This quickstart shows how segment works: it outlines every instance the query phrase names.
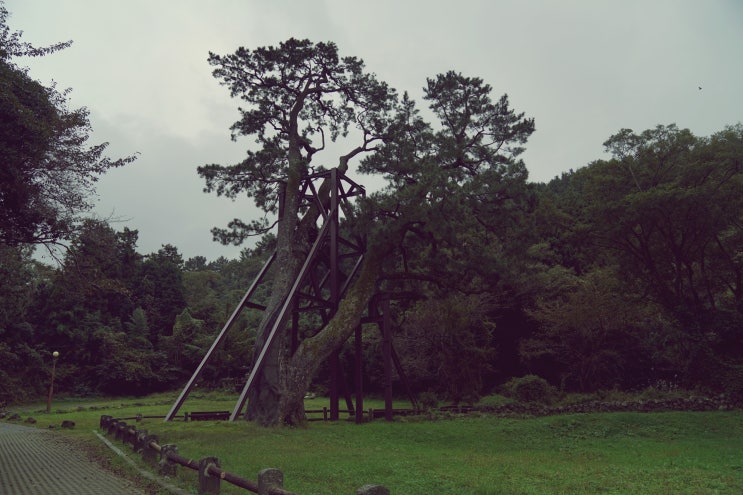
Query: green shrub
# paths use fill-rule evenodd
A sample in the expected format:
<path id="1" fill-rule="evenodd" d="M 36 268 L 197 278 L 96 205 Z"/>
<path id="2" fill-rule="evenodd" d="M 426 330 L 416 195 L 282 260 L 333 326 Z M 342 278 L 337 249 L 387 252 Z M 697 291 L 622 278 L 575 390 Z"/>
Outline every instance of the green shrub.
<path id="1" fill-rule="evenodd" d="M 425 410 L 430 410 L 436 408 L 438 405 L 438 399 L 435 393 L 430 391 L 426 391 L 419 394 L 418 399 L 418 403 L 419 401 L 421 407 Z"/>
<path id="2" fill-rule="evenodd" d="M 544 379 L 535 375 L 527 375 L 519 378 L 513 378 L 503 385 L 503 393 L 507 396 L 522 402 L 536 402 L 546 404 L 551 403 L 557 394 L 557 390 Z"/>
<path id="3" fill-rule="evenodd" d="M 497 407 L 504 406 L 516 402 L 512 399 L 499 394 L 492 394 L 481 398 L 476 405 L 479 407 Z"/>
<path id="4" fill-rule="evenodd" d="M 723 391 L 728 399 L 738 403 L 743 403 L 743 366 L 739 365 L 735 366 L 730 365 L 721 374 L 721 378 Z"/>

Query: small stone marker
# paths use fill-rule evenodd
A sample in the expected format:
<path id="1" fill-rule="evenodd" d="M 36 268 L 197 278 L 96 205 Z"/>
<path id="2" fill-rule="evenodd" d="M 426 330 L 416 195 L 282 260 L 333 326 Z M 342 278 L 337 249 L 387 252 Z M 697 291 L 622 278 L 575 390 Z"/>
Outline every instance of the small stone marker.
<path id="1" fill-rule="evenodd" d="M 390 495 L 390 491 L 383 486 L 379 485 L 365 485 L 357 490 L 357 495 Z"/>
<path id="2" fill-rule="evenodd" d="M 266 468 L 259 472 L 258 482 L 259 486 L 258 491 L 259 495 L 267 495 L 272 488 L 283 488 L 283 472 L 274 468 Z"/>

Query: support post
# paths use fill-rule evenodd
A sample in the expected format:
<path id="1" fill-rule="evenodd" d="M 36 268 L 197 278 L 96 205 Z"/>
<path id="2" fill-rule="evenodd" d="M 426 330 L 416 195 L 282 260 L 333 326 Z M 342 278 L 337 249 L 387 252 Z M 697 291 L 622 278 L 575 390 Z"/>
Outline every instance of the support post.
<path id="1" fill-rule="evenodd" d="M 108 431 L 108 427 L 110 423 L 113 418 L 109 415 L 101 415 L 99 423 L 99 429 Z"/>
<path id="2" fill-rule="evenodd" d="M 107 430 L 107 434 L 110 435 L 115 435 L 118 427 L 119 420 L 112 418 L 108 423 Z"/>
<path id="3" fill-rule="evenodd" d="M 115 433 L 114 437 L 116 440 L 123 441 L 124 439 L 124 431 L 126 430 L 127 426 L 126 422 L 122 421 L 118 421 L 115 431 Z"/>
<path id="4" fill-rule="evenodd" d="M 147 464 L 152 467 L 156 467 L 158 463 L 159 459 L 158 460 L 159 454 L 152 446 L 151 443 L 158 444 L 158 439 L 156 435 L 146 435 L 143 441 L 142 460 Z"/>
<path id="5" fill-rule="evenodd" d="M 334 351 L 329 358 L 330 360 L 330 421 L 337 421 L 339 418 L 339 401 L 340 397 L 339 390 L 339 351 Z"/>
<path id="6" fill-rule="evenodd" d="M 178 451 L 177 446 L 173 444 L 167 444 L 160 447 L 161 448 L 159 466 L 159 474 L 163 476 L 175 477 L 177 473 L 177 464 L 171 461 L 168 454 L 172 453 L 177 455 Z"/>
<path id="7" fill-rule="evenodd" d="M 383 347 L 384 373 L 385 379 L 385 417 L 386 421 L 393 421 L 392 404 L 392 354 L 390 302 L 388 298 L 382 301 L 383 311 L 382 319 Z"/>
<path id="8" fill-rule="evenodd" d="M 220 467 L 218 458 L 214 457 L 206 457 L 199 460 L 198 481 L 198 495 L 218 495 L 220 491 L 220 478 L 212 476 L 207 472 L 210 466 Z"/>
<path id="9" fill-rule="evenodd" d="M 148 431 L 143 429 L 144 430 L 137 430 L 134 446 L 133 444 L 133 450 L 137 453 L 142 453 L 145 448 L 145 439 L 149 436 Z"/>
<path id="10" fill-rule="evenodd" d="M 248 303 L 275 259 L 276 253 L 274 252 L 268 259 L 244 296 L 214 341 L 194 373 L 189 380 L 181 393 L 166 416 L 165 421 L 171 421 L 175 416 L 196 383 L 203 370 L 209 362 L 220 344 L 225 340 L 232 326 Z"/>
<path id="11" fill-rule="evenodd" d="M 137 430 L 132 424 L 125 429 L 123 437 L 124 443 L 128 444 L 134 447 L 136 440 Z"/>
<path id="12" fill-rule="evenodd" d="M 355 332 L 355 396 L 356 400 L 355 411 L 355 423 L 363 423 L 363 361 L 362 330 L 362 326 L 358 325 Z"/>
<path id="13" fill-rule="evenodd" d="M 337 168 L 331 169 L 330 179 L 332 184 L 329 214 L 330 229 L 329 234 L 330 238 L 329 243 L 330 255 L 329 259 L 330 265 L 330 319 L 336 313 L 340 299 L 339 268 L 339 215 L 338 192 L 339 185 L 338 181 Z M 331 412 L 330 417 L 331 421 L 337 421 L 339 418 L 339 388 L 340 372 L 339 351 L 334 351 L 330 357 L 331 363 L 330 404 Z"/>

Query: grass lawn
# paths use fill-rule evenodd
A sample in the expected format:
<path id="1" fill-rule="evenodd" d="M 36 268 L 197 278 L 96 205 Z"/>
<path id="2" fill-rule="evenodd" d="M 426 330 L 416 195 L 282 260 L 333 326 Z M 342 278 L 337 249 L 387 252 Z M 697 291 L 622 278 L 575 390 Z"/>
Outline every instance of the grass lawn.
<path id="1" fill-rule="evenodd" d="M 382 484 L 394 495 L 442 494 L 513 495 L 540 494 L 739 495 L 743 492 L 743 411 L 713 412 L 619 413 L 581 414 L 518 419 L 489 416 L 454 416 L 432 421 L 408 418 L 389 423 L 380 420 L 361 425 L 343 421 L 334 423 L 312 422 L 305 428 L 263 429 L 247 422 L 164 422 L 158 419 L 145 419 L 137 425 L 158 435 L 161 443 L 177 444 L 180 455 L 196 459 L 207 456 L 218 456 L 224 469 L 255 481 L 258 470 L 271 466 L 283 470 L 286 489 L 302 494 L 352 494 L 363 484 Z M 112 401 L 56 401 L 51 416 L 31 407 L 21 414 L 34 416 L 41 428 L 68 418 L 78 423 L 75 430 L 64 432 L 74 438 L 98 443 L 93 433 L 101 414 L 123 417 L 138 414 L 165 415 L 174 399 L 171 395 Z M 232 410 L 234 397 L 192 396 L 180 412 L 202 410 Z M 196 487 L 195 473 L 181 468 L 179 476 L 186 487 Z M 247 493 L 224 483 L 222 493 Z M 308 408 L 327 405 L 316 399 Z M 119 447 L 131 454 L 130 447 Z"/>

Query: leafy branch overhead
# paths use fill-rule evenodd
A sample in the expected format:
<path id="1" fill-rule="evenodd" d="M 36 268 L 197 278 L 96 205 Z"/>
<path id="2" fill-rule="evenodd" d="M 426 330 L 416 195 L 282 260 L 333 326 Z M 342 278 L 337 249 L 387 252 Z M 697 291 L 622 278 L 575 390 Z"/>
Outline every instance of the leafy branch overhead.
<path id="1" fill-rule="evenodd" d="M 72 42 L 57 43 L 49 47 L 39 48 L 21 40 L 21 32 L 12 32 L 7 24 L 8 11 L 0 4 L 0 92 L 3 96 L 0 100 L 0 154 L 4 164 L 0 172 L 0 208 L 4 212 L 0 222 L 0 241 L 10 245 L 25 244 L 55 244 L 70 237 L 80 225 L 80 215 L 92 209 L 96 180 L 108 170 L 128 164 L 134 160 L 134 156 L 113 160 L 104 155 L 108 143 L 89 145 L 88 140 L 92 130 L 87 108 L 68 109 L 69 90 L 59 92 L 54 84 L 46 86 L 30 77 L 27 70 L 16 65 L 12 59 L 21 56 L 44 56 L 68 47 Z"/>
<path id="2" fill-rule="evenodd" d="M 326 149 L 327 142 L 348 136 L 351 127 L 360 135 L 352 147 L 339 159 L 337 166 L 344 170 L 348 168 L 348 160 L 361 153 L 371 151 L 387 132 L 385 116 L 394 109 L 395 92 L 370 74 L 364 72 L 364 62 L 354 57 L 339 57 L 335 43 L 313 43 L 308 40 L 291 39 L 275 47 L 259 48 L 253 51 L 241 47 L 233 54 L 222 56 L 210 52 L 209 63 L 216 68 L 213 73 L 232 94 L 249 105 L 239 108 L 241 118 L 231 126 L 233 140 L 240 136 L 254 136 L 258 149 L 248 150 L 242 162 L 229 166 L 211 164 L 199 168 L 199 173 L 206 181 L 205 191 L 232 198 L 245 193 L 267 214 L 278 213 L 279 193 L 283 183 L 302 178 L 310 172 L 313 159 L 317 153 Z M 249 225 L 234 223 L 230 226 L 231 236 L 220 229 L 214 229 L 215 236 L 232 241 L 265 231 L 265 223 Z"/>

